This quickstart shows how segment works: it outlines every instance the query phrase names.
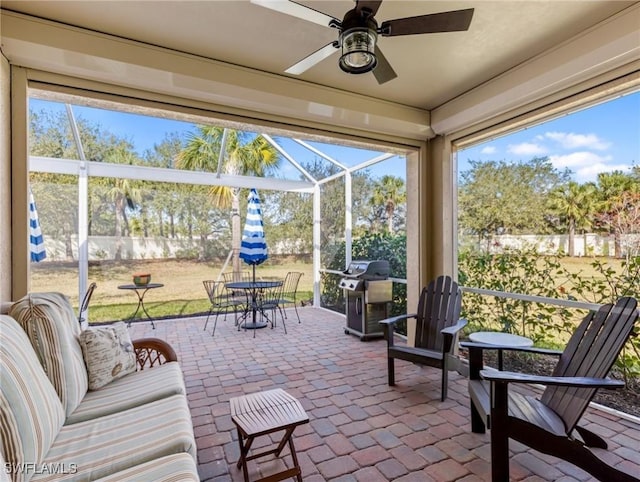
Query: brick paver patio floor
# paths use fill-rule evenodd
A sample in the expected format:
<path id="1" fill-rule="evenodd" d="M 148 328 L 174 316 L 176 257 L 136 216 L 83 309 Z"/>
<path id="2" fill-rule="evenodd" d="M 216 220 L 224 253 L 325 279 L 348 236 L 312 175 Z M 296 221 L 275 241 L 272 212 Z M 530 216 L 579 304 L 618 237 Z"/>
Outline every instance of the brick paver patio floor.
<path id="1" fill-rule="evenodd" d="M 147 322 L 132 325 L 132 337 L 153 336 L 165 339 L 176 349 L 184 373 L 197 444 L 199 470 L 202 481 L 242 481 L 244 476 L 235 466 L 239 454 L 236 433 L 230 418 L 229 398 L 270 388 L 281 388 L 298 398 L 309 415 L 310 423 L 297 428 L 294 438 L 305 481 L 417 481 L 490 481 L 490 447 L 488 434 L 472 434 L 470 427 L 466 379 L 457 373 L 450 373 L 449 400 L 440 403 L 439 370 L 396 361 L 396 387 L 387 386 L 385 343 L 382 339 L 362 342 L 356 337 L 344 334 L 344 317 L 321 309 L 306 307 L 299 310 L 303 322 L 298 324 L 294 313 L 289 314 L 286 335 L 281 322 L 273 329 L 267 328 L 252 332 L 237 331 L 232 320 L 219 321 L 215 336 L 203 331 L 204 317 L 156 321 L 156 331 Z M 611 448 L 604 455 L 612 462 L 640 474 L 640 423 L 591 407 L 583 420 L 590 429 L 607 437 Z M 592 479 L 587 474 L 563 461 L 533 451 L 511 441 L 512 456 L 510 471 L 512 480 L 539 481 L 583 481 Z M 249 463 L 250 479 L 254 479 L 282 470 L 282 461 L 267 457 Z M 257 439 L 257 449 L 268 444 Z"/>

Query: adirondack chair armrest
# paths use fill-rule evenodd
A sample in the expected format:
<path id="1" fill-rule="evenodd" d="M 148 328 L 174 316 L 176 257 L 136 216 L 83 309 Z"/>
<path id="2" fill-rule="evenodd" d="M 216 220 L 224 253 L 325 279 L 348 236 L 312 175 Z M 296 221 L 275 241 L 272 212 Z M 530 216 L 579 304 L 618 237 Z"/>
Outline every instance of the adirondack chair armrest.
<path id="1" fill-rule="evenodd" d="M 385 325 L 393 327 L 398 321 L 401 321 L 410 318 L 414 318 L 418 315 L 414 314 L 405 314 L 392 317 L 379 321 L 379 323 Z"/>
<path id="2" fill-rule="evenodd" d="M 468 321 L 465 319 L 459 319 L 456 324 L 452 325 L 441 330 L 444 337 L 443 348 L 443 353 L 448 353 L 451 351 L 456 335 L 467 325 Z"/>
<path id="3" fill-rule="evenodd" d="M 418 315 L 414 313 L 415 314 L 406 314 L 388 318 L 383 320 L 379 321 L 383 329 L 384 334 L 384 338 L 386 339 L 388 348 L 394 346 L 394 331 L 396 323 L 410 318 L 414 318 Z"/>
<path id="4" fill-rule="evenodd" d="M 454 325 L 445 328 L 441 330 L 441 333 L 445 335 L 449 335 L 453 336 L 455 335 L 463 328 L 469 323 L 466 319 L 459 319 L 457 323 Z"/>
<path id="5" fill-rule="evenodd" d="M 601 388 L 610 389 L 621 388 L 625 385 L 623 381 L 606 378 L 574 377 L 557 377 L 536 375 L 502 371 L 486 370 L 481 370 L 479 375 L 483 378 L 492 382 L 503 383 L 513 383 L 536 384 L 573 387 L 584 388 Z"/>

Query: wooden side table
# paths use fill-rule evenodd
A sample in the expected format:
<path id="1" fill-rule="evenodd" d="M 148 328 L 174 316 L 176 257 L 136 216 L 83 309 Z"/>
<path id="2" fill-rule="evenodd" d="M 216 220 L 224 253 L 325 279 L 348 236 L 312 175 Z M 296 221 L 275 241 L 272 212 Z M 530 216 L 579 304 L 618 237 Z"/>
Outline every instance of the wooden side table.
<path id="1" fill-rule="evenodd" d="M 247 461 L 273 454 L 278 458 L 288 442 L 294 466 L 281 472 L 259 479 L 254 482 L 275 482 L 293 477 L 297 478 L 298 482 L 302 482 L 301 471 L 292 437 L 294 430 L 298 426 L 309 422 L 309 418 L 298 400 L 280 388 L 237 397 L 230 399 L 231 418 L 237 429 L 240 452 L 240 458 L 237 463 L 238 468 L 242 467 L 245 482 L 249 482 L 247 467 Z M 283 430 L 284 434 L 276 448 L 255 454 L 249 455 L 249 451 L 255 438 L 262 435 L 266 435 Z"/>

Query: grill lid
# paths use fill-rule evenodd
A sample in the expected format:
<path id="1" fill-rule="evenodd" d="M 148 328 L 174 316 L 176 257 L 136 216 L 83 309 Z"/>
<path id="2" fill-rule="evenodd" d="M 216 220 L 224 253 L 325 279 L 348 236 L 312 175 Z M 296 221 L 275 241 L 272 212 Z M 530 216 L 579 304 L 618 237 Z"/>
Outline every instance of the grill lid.
<path id="1" fill-rule="evenodd" d="M 369 261 L 365 260 L 355 260 L 350 263 L 347 269 L 343 273 L 346 277 L 364 280 L 380 280 L 387 279 L 390 274 L 390 269 L 389 262 L 385 260 L 373 260 Z"/>

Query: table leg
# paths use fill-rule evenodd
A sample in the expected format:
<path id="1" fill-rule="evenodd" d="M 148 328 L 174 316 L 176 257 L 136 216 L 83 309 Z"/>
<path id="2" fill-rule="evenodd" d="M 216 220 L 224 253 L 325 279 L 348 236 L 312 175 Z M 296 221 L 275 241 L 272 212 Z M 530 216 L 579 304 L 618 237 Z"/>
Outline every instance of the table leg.
<path id="1" fill-rule="evenodd" d="M 266 327 L 268 323 L 262 322 L 258 323 L 257 318 L 258 304 L 257 299 L 258 295 L 257 290 L 251 290 L 250 293 L 250 297 L 252 320 L 250 324 L 247 323 L 245 318 L 245 322 L 243 326 L 244 329 L 252 329 L 256 330 L 257 329 Z M 255 331 L 254 336 L 255 338 Z"/>
<path id="2" fill-rule="evenodd" d="M 237 468 L 239 469 L 242 467 L 245 482 L 249 482 L 247 464 L 247 459 L 248 453 L 254 439 L 253 437 L 248 437 L 246 443 L 243 443 L 243 437 L 239 428 L 237 432 L 240 451 L 240 457 L 237 463 Z"/>
<path id="3" fill-rule="evenodd" d="M 144 297 L 149 288 L 145 288 L 141 293 L 138 289 L 134 290 L 137 296 L 138 300 L 138 304 L 133 314 L 128 321 L 128 327 L 130 327 L 133 320 L 134 320 L 140 309 L 142 309 L 142 311 L 147 317 L 151 323 L 153 329 L 155 329 L 155 325 L 153 320 L 147 311 L 144 305 Z"/>
<path id="4" fill-rule="evenodd" d="M 301 474 L 301 469 L 298 460 L 292 436 L 290 436 L 289 439 L 289 446 L 293 462 L 294 468 L 297 471 L 296 478 L 298 482 L 303 482 L 303 480 Z"/>
<path id="5" fill-rule="evenodd" d="M 147 311 L 144 305 L 143 299 L 144 297 L 144 293 L 146 293 L 147 290 L 145 290 L 142 296 L 140 300 L 141 307 L 143 311 L 147 317 L 150 321 L 153 329 L 155 329 L 155 325 L 153 320 L 152 318 Z"/>
<path id="6" fill-rule="evenodd" d="M 136 290 L 135 292 L 138 298 L 138 303 L 136 308 L 133 314 L 129 317 L 128 322 L 128 327 L 130 327 L 132 322 L 135 318 L 139 311 L 142 305 L 142 302 L 140 296 Z"/>

